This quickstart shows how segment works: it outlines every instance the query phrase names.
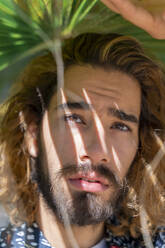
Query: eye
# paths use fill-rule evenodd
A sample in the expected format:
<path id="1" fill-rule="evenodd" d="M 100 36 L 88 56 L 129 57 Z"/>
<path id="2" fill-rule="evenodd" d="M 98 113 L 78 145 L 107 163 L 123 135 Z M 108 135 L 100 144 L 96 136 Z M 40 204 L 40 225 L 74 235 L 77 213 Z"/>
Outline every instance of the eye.
<path id="1" fill-rule="evenodd" d="M 70 115 L 65 115 L 64 118 L 65 121 L 68 122 L 72 122 L 85 125 L 86 124 L 84 120 L 82 119 L 84 118 L 79 115 L 75 114 L 68 114 Z"/>
<path id="2" fill-rule="evenodd" d="M 118 122 L 114 123 L 111 127 L 111 129 L 117 129 L 124 132 L 129 132 L 133 130 L 129 127 L 129 126 L 125 124 L 120 122 Z"/>

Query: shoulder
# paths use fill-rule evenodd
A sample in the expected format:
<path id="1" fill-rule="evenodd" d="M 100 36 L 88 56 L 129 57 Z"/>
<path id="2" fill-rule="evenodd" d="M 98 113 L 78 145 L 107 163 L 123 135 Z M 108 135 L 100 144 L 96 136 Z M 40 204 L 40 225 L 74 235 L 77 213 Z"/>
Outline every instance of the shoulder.
<path id="1" fill-rule="evenodd" d="M 142 236 L 141 237 L 137 239 L 130 236 L 131 235 L 120 236 L 116 236 L 113 234 L 108 230 L 106 234 L 106 239 L 107 243 L 111 246 L 108 247 L 115 246 L 121 248 L 121 247 L 132 248 L 144 248 L 146 247 Z M 155 235 L 152 237 L 153 245 L 154 248 L 165 248 L 165 225 L 164 227 L 160 227 L 157 231 Z"/>
<path id="2" fill-rule="evenodd" d="M 22 247 L 26 247 L 24 246 L 28 243 L 35 245 L 33 246 L 37 245 L 37 241 L 36 243 L 35 239 L 37 236 L 38 238 L 39 232 L 38 226 L 34 223 L 32 227 L 29 227 L 25 224 L 20 225 L 22 226 L 17 227 L 10 224 L 6 227 L 4 228 L 0 228 L 0 246 L 1 248 L 12 247 L 18 247 L 16 248 Z"/>
<path id="3" fill-rule="evenodd" d="M 13 231 L 12 228 L 12 226 L 10 225 L 6 227 L 1 227 L 0 230 L 0 247 L 9 247 Z"/>
<path id="4" fill-rule="evenodd" d="M 157 248 L 165 248 L 165 226 L 161 227 L 160 227 L 154 237 L 154 247 Z"/>

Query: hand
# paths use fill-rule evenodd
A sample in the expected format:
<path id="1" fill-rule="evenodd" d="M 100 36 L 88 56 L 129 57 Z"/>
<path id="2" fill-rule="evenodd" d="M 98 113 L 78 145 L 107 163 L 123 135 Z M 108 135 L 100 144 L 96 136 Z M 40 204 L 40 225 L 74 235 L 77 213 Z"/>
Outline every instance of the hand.
<path id="1" fill-rule="evenodd" d="M 132 1 L 128 0 L 101 0 L 105 5 L 113 11 L 121 15 L 126 19 L 131 22 L 135 25 L 143 29 L 147 32 L 153 37 L 159 39 L 165 39 L 165 10 L 161 13 L 152 13 L 144 8 L 140 6 L 135 5 Z"/>

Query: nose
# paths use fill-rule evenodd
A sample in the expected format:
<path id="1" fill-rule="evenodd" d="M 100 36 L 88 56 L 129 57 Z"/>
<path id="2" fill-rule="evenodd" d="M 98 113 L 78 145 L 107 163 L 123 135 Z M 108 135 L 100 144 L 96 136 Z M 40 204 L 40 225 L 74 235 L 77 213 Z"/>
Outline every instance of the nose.
<path id="1" fill-rule="evenodd" d="M 81 162 L 84 163 L 91 161 L 89 162 L 94 165 L 101 164 L 108 164 L 110 161 L 110 156 L 107 151 L 106 152 L 98 141 L 98 143 L 94 142 L 96 143 L 92 143 L 90 146 L 86 147 L 86 149 L 85 153 L 80 155 L 80 157 L 79 157 Z"/>

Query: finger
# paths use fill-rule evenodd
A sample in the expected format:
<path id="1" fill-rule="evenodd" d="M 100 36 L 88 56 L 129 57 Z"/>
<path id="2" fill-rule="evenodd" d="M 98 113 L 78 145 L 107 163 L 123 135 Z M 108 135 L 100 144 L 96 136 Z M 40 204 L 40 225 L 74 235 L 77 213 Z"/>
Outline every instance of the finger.
<path id="1" fill-rule="evenodd" d="M 130 0 L 107 0 L 113 3 L 123 17 L 134 24 L 135 25 L 143 29 L 149 33 L 152 37 L 159 39 L 165 39 L 165 19 L 164 17 L 165 11 L 162 12 L 162 16 L 161 14 L 156 14 L 154 15 L 152 14 L 147 10 L 142 7 L 134 5 Z"/>
<path id="2" fill-rule="evenodd" d="M 152 36 L 153 37 L 157 39 L 165 39 L 165 18 L 164 14 L 160 15 L 156 15 L 154 18 L 154 24 L 151 32 L 150 33 Z"/>
<path id="3" fill-rule="evenodd" d="M 105 4 L 108 8 L 117 13 L 119 13 L 118 9 L 117 9 L 113 3 L 108 0 L 101 0 L 101 2 Z"/>
<path id="4" fill-rule="evenodd" d="M 113 4 L 114 8 L 116 8 L 121 15 L 126 19 L 131 22 L 135 25 L 145 30 L 150 33 L 153 32 L 154 22 L 155 20 L 153 15 L 149 12 L 143 8 L 134 4 L 129 0 L 106 0 L 104 1 L 111 3 L 109 4 Z"/>
<path id="5" fill-rule="evenodd" d="M 110 8 L 114 11 L 120 14 L 126 19 L 135 25 L 143 29 L 147 32 L 153 37 L 159 39 L 165 39 L 165 12 L 164 10 L 160 16 L 160 14 L 155 15 L 151 14 L 148 10 L 144 9 L 143 7 L 137 6 L 129 0 L 102 0 L 102 2 L 106 4 L 106 6 Z"/>
<path id="6" fill-rule="evenodd" d="M 165 10 L 163 10 L 162 14 L 162 18 L 165 22 Z"/>

